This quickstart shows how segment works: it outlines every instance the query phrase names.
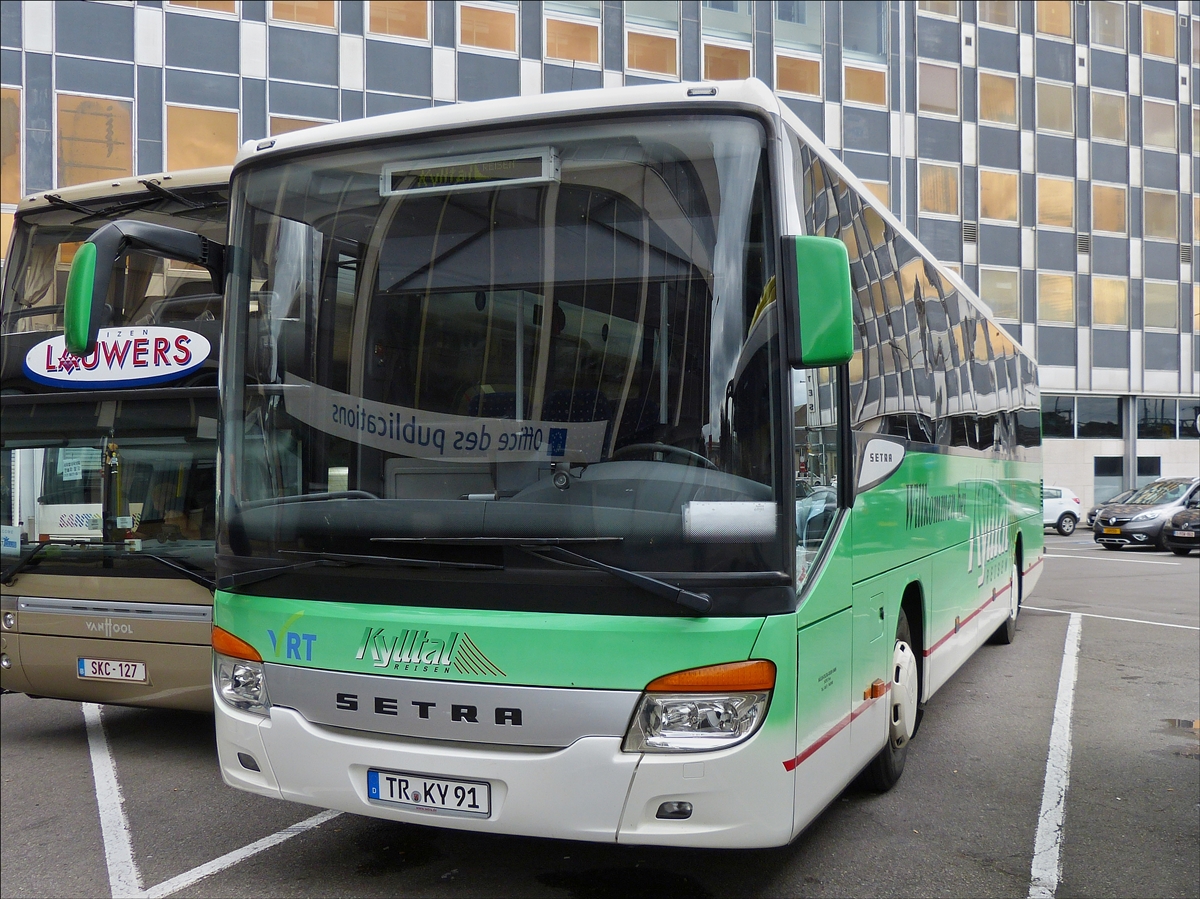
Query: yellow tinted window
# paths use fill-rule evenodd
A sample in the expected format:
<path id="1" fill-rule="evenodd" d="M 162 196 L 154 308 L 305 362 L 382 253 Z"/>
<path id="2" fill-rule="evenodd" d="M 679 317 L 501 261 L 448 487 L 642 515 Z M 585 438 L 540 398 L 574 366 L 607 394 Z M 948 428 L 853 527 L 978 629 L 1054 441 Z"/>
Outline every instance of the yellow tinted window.
<path id="1" fill-rule="evenodd" d="M 238 148 L 238 113 L 181 106 L 167 105 L 166 154 L 168 171 L 232 164 Z"/>
<path id="2" fill-rule="evenodd" d="M 59 94 L 58 99 L 58 185 L 64 186 L 132 176 L 132 103 L 118 100 Z"/>

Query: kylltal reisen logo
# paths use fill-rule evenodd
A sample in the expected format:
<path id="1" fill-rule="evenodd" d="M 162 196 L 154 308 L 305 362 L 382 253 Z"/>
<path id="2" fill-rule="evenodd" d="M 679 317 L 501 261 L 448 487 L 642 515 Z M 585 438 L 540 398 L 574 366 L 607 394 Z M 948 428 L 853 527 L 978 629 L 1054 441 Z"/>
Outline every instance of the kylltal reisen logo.
<path id="1" fill-rule="evenodd" d="M 24 361 L 24 371 L 32 380 L 48 385 L 80 389 L 93 389 L 99 386 L 135 386 L 166 382 L 183 376 L 201 366 L 210 357 L 211 343 L 201 334 L 173 327 L 157 326 L 136 326 L 101 329 L 93 352 L 83 357 L 68 351 L 62 334 L 42 341 L 29 350 Z"/>
<path id="2" fill-rule="evenodd" d="M 374 668 L 385 669 L 403 673 L 458 673 L 462 675 L 504 677 L 505 673 L 488 658 L 465 632 L 452 632 L 440 636 L 431 636 L 428 630 L 415 629 L 393 630 L 368 626 L 364 630 L 355 658 L 361 661 L 369 655 Z"/>

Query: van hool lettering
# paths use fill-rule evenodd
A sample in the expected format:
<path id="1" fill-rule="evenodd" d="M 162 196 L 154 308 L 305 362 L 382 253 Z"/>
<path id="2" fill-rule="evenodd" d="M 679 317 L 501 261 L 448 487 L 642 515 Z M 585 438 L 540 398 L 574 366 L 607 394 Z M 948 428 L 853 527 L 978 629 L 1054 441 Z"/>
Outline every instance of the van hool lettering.
<path id="1" fill-rule="evenodd" d="M 387 632 L 386 628 L 368 626 L 364 631 L 360 645 L 355 656 L 357 660 L 364 660 L 369 649 L 373 667 L 408 673 L 455 673 L 476 676 L 504 677 L 505 673 L 486 656 L 465 632 L 451 632 L 443 638 L 430 637 L 427 630 L 406 629 L 397 634 Z"/>

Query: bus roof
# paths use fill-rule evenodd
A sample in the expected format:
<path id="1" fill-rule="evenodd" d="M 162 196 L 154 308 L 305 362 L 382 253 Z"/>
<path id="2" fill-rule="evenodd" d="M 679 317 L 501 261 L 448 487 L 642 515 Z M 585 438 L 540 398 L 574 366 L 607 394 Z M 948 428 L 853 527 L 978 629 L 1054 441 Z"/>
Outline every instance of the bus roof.
<path id="1" fill-rule="evenodd" d="M 22 199 L 17 208 L 17 215 L 52 207 L 52 203 L 46 198 L 51 195 L 72 202 L 86 202 L 147 192 L 145 182 L 149 181 L 171 189 L 228 184 L 231 172 L 231 166 L 214 167 L 139 175 L 113 180 L 97 181 L 34 193 Z"/>

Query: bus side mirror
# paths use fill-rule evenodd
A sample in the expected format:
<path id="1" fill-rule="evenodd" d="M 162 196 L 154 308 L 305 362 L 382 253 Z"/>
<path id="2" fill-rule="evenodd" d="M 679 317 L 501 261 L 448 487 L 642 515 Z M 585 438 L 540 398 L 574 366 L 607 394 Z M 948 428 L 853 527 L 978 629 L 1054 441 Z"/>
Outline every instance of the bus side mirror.
<path id="1" fill-rule="evenodd" d="M 105 304 L 115 264 L 127 251 L 136 250 L 151 255 L 199 265 L 208 270 L 215 293 L 224 293 L 224 246 L 193 232 L 150 222 L 131 220 L 119 220 L 103 225 L 76 252 L 69 273 L 65 298 L 64 325 L 66 347 L 72 353 L 83 356 L 94 352 L 99 330 L 111 313 Z"/>
<path id="2" fill-rule="evenodd" d="M 782 275 L 784 324 L 787 331 L 787 348 L 791 367 L 821 367 L 845 364 L 853 357 L 853 295 L 847 249 L 840 239 L 817 236 L 784 236 L 782 240 L 780 267 Z"/>

